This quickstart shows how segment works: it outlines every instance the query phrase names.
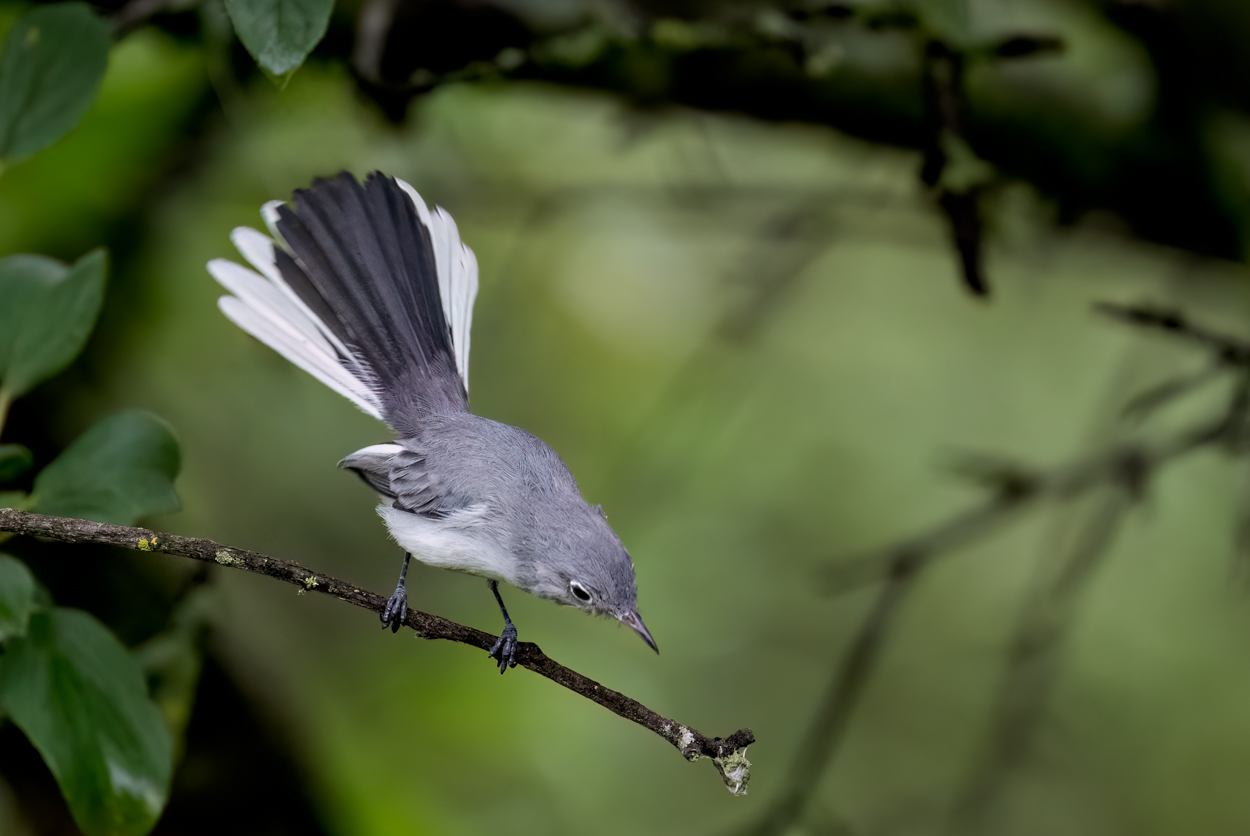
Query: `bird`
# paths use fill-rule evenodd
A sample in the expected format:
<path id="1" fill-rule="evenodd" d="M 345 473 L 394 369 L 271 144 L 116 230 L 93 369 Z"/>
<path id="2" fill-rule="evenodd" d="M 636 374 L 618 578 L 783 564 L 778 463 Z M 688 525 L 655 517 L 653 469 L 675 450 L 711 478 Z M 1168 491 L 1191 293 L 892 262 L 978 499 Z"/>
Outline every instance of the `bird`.
<path id="1" fill-rule="evenodd" d="M 569 468 L 550 446 L 525 430 L 470 413 L 468 395 L 470 332 L 478 285 L 478 264 L 450 215 L 438 205 L 430 208 L 410 184 L 375 170 L 360 183 L 349 171 L 314 180 L 309 188 L 295 190 L 290 201 L 268 201 L 260 210 L 270 236 L 246 225 L 232 230 L 231 241 L 250 267 L 223 258 L 209 261 L 207 271 L 228 292 L 217 301 L 221 312 L 236 325 L 391 429 L 394 439 L 344 456 L 338 466 L 357 473 L 379 496 L 378 512 L 404 556 L 396 589 L 379 617 L 396 633 L 408 612 L 406 581 L 410 560 L 486 578 L 505 624 L 489 655 L 502 673 L 515 666 L 519 637 L 499 590 L 501 580 L 527 593 L 629 625 L 657 654 L 659 648 L 638 613 L 634 563 L 600 507 L 585 501 Z"/>

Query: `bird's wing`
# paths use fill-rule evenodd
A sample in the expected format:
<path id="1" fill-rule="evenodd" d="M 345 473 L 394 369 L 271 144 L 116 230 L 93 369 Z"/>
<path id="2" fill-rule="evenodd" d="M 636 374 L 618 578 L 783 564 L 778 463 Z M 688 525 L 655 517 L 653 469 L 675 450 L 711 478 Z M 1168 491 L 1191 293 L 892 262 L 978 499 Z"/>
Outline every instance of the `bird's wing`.
<path id="1" fill-rule="evenodd" d="M 445 518 L 455 511 L 469 506 L 472 502 L 470 498 L 457 495 L 428 467 L 426 453 L 413 447 L 410 439 L 404 446 L 395 443 L 374 445 L 355 452 L 338 463 L 340 467 L 354 471 L 381 496 L 390 501 L 391 506 L 404 511 L 437 519 Z"/>
<path id="2" fill-rule="evenodd" d="M 390 483 L 390 473 L 394 457 L 404 449 L 396 444 L 388 443 L 375 445 L 359 450 L 341 460 L 337 465 L 342 468 L 353 470 L 367 484 L 383 497 L 393 501 L 396 497 Z"/>
<path id="3" fill-rule="evenodd" d="M 428 464 L 425 452 L 405 447 L 394 457 L 389 475 L 391 489 L 395 496 L 392 505 L 398 509 L 438 519 L 446 518 L 454 511 L 470 505 L 468 498 L 455 495 Z"/>

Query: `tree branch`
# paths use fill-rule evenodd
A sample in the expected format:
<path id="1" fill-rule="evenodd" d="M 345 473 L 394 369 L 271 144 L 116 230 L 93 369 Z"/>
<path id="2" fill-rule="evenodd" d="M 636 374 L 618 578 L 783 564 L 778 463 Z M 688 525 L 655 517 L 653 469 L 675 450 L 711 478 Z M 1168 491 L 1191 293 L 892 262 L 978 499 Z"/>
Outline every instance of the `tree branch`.
<path id="1" fill-rule="evenodd" d="M 1022 613 L 1008 652 L 1006 669 L 996 699 L 988 742 L 966 782 L 953 812 L 953 832 L 975 833 L 982 829 L 986 818 L 1011 776 L 1027 756 L 1061 670 L 1061 650 L 1073 630 L 1082 592 L 1108 555 L 1115 538 L 1135 499 L 1127 485 L 1117 484 L 1082 525 L 1073 546 L 1043 564 L 1035 587 Z"/>
<path id="2" fill-rule="evenodd" d="M 1018 512 L 1030 508 L 1044 500 L 1074 498 L 1102 485 L 1148 479 L 1160 467 L 1191 452 L 1228 440 L 1237 430 L 1241 420 L 1240 409 L 1234 405 L 1229 412 L 1203 424 L 1187 428 L 1157 444 L 1126 442 L 1066 465 L 1047 470 L 1029 471 L 1010 463 L 1003 463 L 1001 472 L 987 474 L 998 482 L 995 493 L 981 503 L 913 537 L 882 550 L 829 565 L 819 574 L 829 593 L 840 593 L 868 585 L 889 576 L 896 561 L 905 556 L 922 566 L 984 537 L 1014 518 Z"/>
<path id="3" fill-rule="evenodd" d="M 296 585 L 302 590 L 327 594 L 359 607 L 378 613 L 384 609 L 386 598 L 329 576 L 314 572 L 298 564 L 223 545 L 207 539 L 184 537 L 138 528 L 30 513 L 11 509 L 0 509 L 0 531 L 48 538 L 70 543 L 95 543 L 184 557 L 260 574 Z M 657 714 L 640 703 L 548 658 L 535 643 L 523 642 L 518 645 L 517 664 L 539 674 L 653 732 L 672 744 L 690 762 L 703 757 L 711 758 L 732 794 L 745 795 L 751 767 L 745 756 L 746 747 L 755 741 L 751 729 L 742 729 L 724 739 L 708 737 L 694 729 Z M 497 637 L 437 616 L 409 609 L 405 624 L 424 639 L 445 639 L 489 650 Z"/>
<path id="4" fill-rule="evenodd" d="M 759 820 L 740 832 L 741 836 L 780 836 L 790 831 L 799 820 L 842 743 L 855 710 L 875 671 L 886 641 L 894 628 L 897 616 L 923 565 L 910 559 L 908 555 L 900 554 L 892 564 L 891 571 L 836 670 L 827 692 L 805 734 L 800 750 L 792 764 L 786 789 L 777 796 Z"/>

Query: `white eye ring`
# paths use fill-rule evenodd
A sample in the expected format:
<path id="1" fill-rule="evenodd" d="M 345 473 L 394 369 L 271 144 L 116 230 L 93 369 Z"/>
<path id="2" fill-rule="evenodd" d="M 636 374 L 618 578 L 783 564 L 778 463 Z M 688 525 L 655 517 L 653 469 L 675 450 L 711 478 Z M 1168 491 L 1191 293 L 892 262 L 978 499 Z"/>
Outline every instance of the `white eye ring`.
<path id="1" fill-rule="evenodd" d="M 581 584 L 576 581 L 571 581 L 569 585 L 570 590 L 576 598 L 583 602 L 589 602 L 593 599 L 591 593 L 584 588 Z"/>

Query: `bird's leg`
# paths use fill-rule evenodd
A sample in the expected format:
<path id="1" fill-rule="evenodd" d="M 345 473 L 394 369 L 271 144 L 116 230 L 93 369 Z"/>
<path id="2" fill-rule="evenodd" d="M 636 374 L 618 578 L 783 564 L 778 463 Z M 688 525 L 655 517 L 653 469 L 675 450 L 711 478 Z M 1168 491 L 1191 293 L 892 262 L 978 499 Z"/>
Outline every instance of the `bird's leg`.
<path id="1" fill-rule="evenodd" d="M 394 593 L 388 601 L 384 610 L 380 617 L 384 628 L 390 626 L 394 634 L 405 621 L 408 608 L 407 604 L 405 580 L 409 565 L 411 554 L 406 552 L 397 587 Z"/>
<path id="2" fill-rule="evenodd" d="M 509 616 L 498 590 L 497 580 L 490 580 L 489 585 L 498 603 L 505 622 L 504 630 L 489 652 L 489 657 L 497 660 L 501 675 L 510 667 L 515 667 L 516 663 L 515 658 L 518 644 L 517 631 Z"/>

